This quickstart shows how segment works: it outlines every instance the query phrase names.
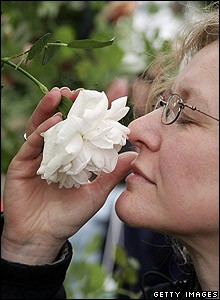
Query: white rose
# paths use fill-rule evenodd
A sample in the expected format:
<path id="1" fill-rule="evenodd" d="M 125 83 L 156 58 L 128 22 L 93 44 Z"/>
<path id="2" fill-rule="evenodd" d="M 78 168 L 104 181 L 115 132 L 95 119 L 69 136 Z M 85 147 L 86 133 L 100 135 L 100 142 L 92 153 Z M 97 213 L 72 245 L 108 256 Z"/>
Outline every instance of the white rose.
<path id="1" fill-rule="evenodd" d="M 126 107 L 127 97 L 121 97 L 112 102 L 110 109 L 108 109 L 108 100 L 105 92 L 98 92 L 94 90 L 88 90 L 82 89 L 72 106 L 68 114 L 66 119 L 60 122 L 43 133 L 44 140 L 43 159 L 37 173 L 42 179 L 46 179 L 48 184 L 55 182 L 59 182 L 59 188 L 65 187 L 68 188 L 77 187 L 88 182 L 89 178 L 93 174 L 99 175 L 102 171 L 108 173 L 113 171 L 116 165 L 118 157 L 118 153 L 122 146 L 126 144 L 127 136 L 130 132 L 129 129 L 118 122 L 121 119 L 128 113 L 130 107 Z"/>

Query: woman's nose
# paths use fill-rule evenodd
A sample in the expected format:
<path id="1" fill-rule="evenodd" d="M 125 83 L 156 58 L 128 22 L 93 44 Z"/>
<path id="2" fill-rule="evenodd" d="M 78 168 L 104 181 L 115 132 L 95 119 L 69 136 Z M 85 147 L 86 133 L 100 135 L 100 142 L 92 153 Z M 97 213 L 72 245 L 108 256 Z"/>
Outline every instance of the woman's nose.
<path id="1" fill-rule="evenodd" d="M 162 139 L 161 129 L 162 131 L 161 120 L 161 112 L 158 110 L 147 114 L 131 122 L 128 127 L 132 131 L 129 135 L 129 140 L 133 145 L 138 147 L 139 149 L 143 143 L 144 144 L 152 151 L 159 151 Z"/>

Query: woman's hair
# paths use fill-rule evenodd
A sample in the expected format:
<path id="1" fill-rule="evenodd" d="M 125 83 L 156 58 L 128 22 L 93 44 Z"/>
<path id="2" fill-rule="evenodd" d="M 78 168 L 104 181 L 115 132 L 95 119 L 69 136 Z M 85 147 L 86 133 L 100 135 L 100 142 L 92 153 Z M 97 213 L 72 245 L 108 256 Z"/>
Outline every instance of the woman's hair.
<path id="1" fill-rule="evenodd" d="M 157 97 L 164 92 L 170 90 L 176 77 L 179 72 L 181 67 L 189 62 L 190 59 L 200 50 L 209 44 L 219 39 L 219 6 L 216 1 L 208 6 L 195 12 L 195 17 L 192 22 L 188 22 L 177 37 L 176 42 L 169 53 L 163 53 L 159 56 L 153 62 L 142 75 L 141 80 L 148 80 L 147 74 L 154 74 L 154 80 L 151 80 L 151 87 L 147 101 L 146 109 L 146 113 L 152 111 L 153 106 Z"/>

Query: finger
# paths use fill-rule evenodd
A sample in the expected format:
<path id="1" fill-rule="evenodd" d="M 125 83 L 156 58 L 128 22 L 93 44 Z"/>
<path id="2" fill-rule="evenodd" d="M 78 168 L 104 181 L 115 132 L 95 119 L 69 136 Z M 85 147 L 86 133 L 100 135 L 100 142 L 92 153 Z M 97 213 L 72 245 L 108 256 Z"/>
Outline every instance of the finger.
<path id="1" fill-rule="evenodd" d="M 29 136 L 40 124 L 53 115 L 57 112 L 57 107 L 59 104 L 61 100 L 61 95 L 63 95 L 68 98 L 72 101 L 75 101 L 81 89 L 78 89 L 74 91 L 71 91 L 68 87 L 64 87 L 60 89 L 58 87 L 54 87 L 51 91 L 46 94 L 39 103 L 28 122 L 26 129 L 26 136 Z"/>
<path id="2" fill-rule="evenodd" d="M 67 87 L 62 87 L 60 90 L 61 94 L 66 97 L 70 99 L 70 98 L 72 95 L 72 91 Z"/>
<path id="3" fill-rule="evenodd" d="M 42 132 L 44 132 L 59 122 L 62 121 L 62 115 L 61 113 L 57 113 L 52 117 L 48 119 L 38 126 L 36 130 L 28 137 L 26 142 L 23 145 L 21 149 L 17 155 L 17 159 L 19 159 L 23 161 L 25 160 L 29 160 L 34 159 L 39 156 L 39 155 L 42 151 L 43 143 L 44 145 L 44 140 L 42 136 L 41 135 Z"/>
<path id="4" fill-rule="evenodd" d="M 57 106 L 58 106 L 61 99 L 61 93 L 59 89 L 60 88 L 54 87 L 51 91 L 46 94 L 39 103 L 29 120 L 27 125 L 26 130 L 27 137 L 33 133 L 40 124 L 50 117 L 54 115 L 57 110 Z"/>
<path id="5" fill-rule="evenodd" d="M 99 194 L 101 199 L 102 197 L 106 198 L 114 187 L 126 176 L 127 176 L 131 168 L 131 162 L 137 157 L 137 153 L 132 151 L 128 151 L 120 154 L 119 157 L 116 167 L 113 172 L 108 174 L 104 173 L 100 176 L 98 176 L 94 182 L 95 183 L 94 188 L 97 189 L 97 185 L 100 190 Z"/>
<path id="6" fill-rule="evenodd" d="M 82 90 L 81 88 L 80 88 L 74 91 L 72 91 L 72 93 L 69 99 L 74 102 L 78 96 L 78 95 L 81 89 Z"/>
<path id="7" fill-rule="evenodd" d="M 76 90 L 72 91 L 67 87 L 64 87 L 60 89 L 62 95 L 66 97 L 72 101 L 73 102 L 74 102 L 78 95 L 81 89 L 82 88 L 80 88 Z"/>

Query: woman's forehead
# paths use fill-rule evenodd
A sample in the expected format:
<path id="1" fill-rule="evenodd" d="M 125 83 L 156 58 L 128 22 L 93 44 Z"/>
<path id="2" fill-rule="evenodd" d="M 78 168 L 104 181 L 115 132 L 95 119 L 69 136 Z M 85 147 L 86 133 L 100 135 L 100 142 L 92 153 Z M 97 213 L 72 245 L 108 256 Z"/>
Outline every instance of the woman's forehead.
<path id="1" fill-rule="evenodd" d="M 205 47 L 196 54 L 191 60 L 185 68 L 183 68 L 177 77 L 173 85 L 173 89 L 175 92 L 178 88 L 179 93 L 181 90 L 184 94 L 200 93 L 204 92 L 209 89 L 209 92 L 218 92 L 219 80 L 219 69 L 218 58 L 219 56 L 218 49 L 215 42 Z"/>

